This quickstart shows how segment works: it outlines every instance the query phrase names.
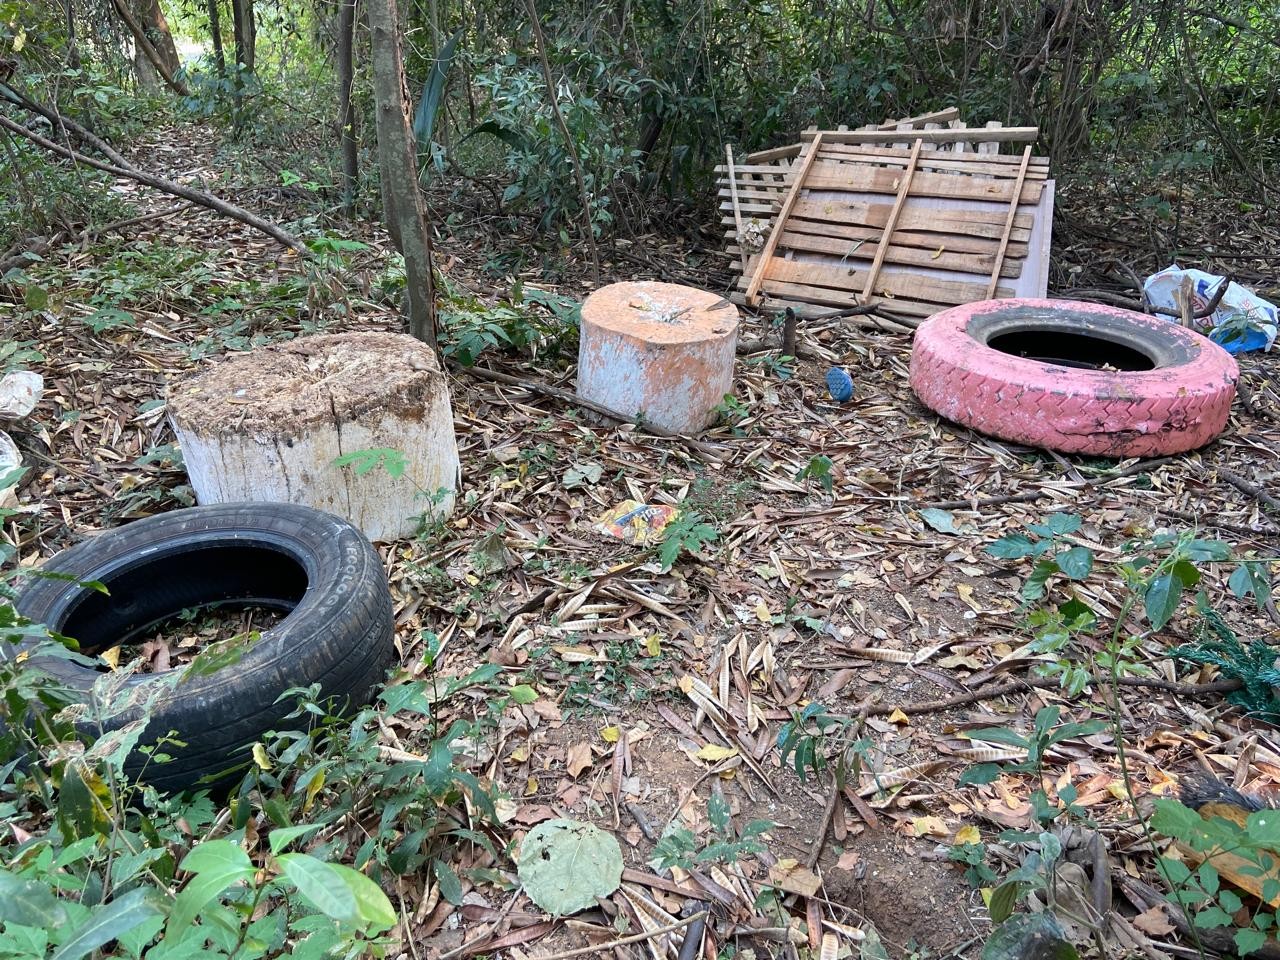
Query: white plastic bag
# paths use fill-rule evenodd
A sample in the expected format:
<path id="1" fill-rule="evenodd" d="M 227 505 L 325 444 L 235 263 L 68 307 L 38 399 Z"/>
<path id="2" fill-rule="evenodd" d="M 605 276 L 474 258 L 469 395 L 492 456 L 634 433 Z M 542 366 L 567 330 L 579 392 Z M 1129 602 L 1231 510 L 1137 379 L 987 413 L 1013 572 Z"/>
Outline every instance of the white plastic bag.
<path id="1" fill-rule="evenodd" d="M 1232 354 L 1261 349 L 1270 350 L 1276 338 L 1280 319 L 1280 313 L 1275 305 L 1263 300 L 1235 282 L 1231 282 L 1212 315 L 1200 321 L 1212 327 L 1208 335 Z M 1147 278 L 1144 285 L 1147 301 L 1161 313 L 1177 319 L 1182 315 L 1181 303 L 1184 283 L 1189 283 L 1192 313 L 1206 308 L 1226 278 L 1195 269 L 1185 270 L 1175 264 Z"/>

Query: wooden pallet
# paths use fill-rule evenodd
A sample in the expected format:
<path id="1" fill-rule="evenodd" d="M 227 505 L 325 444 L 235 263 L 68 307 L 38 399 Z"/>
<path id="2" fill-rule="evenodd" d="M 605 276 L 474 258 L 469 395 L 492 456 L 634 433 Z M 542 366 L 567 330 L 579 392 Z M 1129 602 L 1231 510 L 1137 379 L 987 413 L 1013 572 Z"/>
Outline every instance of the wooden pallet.
<path id="1" fill-rule="evenodd" d="M 800 144 L 748 155 L 740 166 L 727 148 L 725 165 L 718 167 L 720 204 L 729 248 L 741 273 L 735 300 L 756 307 L 794 306 L 803 316 L 876 301 L 904 317 L 924 318 L 948 306 L 993 297 L 1044 295 L 1047 285 L 1048 249 L 1054 189 L 1047 159 L 1031 154 L 1036 128 L 1006 128 L 996 123 L 969 129 L 953 108 L 861 130 L 805 131 Z M 764 238 L 760 250 L 739 240 Z"/>

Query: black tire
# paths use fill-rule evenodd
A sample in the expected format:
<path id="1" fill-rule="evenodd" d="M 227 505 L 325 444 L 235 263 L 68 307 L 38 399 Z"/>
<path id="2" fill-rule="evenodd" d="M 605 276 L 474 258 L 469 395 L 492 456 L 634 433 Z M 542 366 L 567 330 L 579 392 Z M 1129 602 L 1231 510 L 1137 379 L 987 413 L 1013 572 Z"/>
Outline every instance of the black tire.
<path id="1" fill-rule="evenodd" d="M 53 557 L 44 568 L 107 586 L 109 596 L 60 580 L 34 579 L 16 601 L 19 614 L 78 641 L 88 655 L 135 639 L 184 609 L 221 606 L 265 606 L 289 612 L 244 652 L 241 659 L 206 676 L 191 676 L 160 694 L 141 742 L 146 744 L 173 731 L 186 747 L 164 746 L 171 761 L 157 764 L 135 750 L 126 764 L 126 772 L 168 792 L 213 782 L 245 766 L 249 746 L 266 732 L 299 725 L 284 718 L 296 706 L 291 698 L 276 702 L 287 689 L 320 683 L 321 696 L 345 710 L 367 704 L 395 656 L 392 604 L 385 572 L 374 548 L 358 529 L 341 518 L 306 507 L 271 502 L 201 506 L 147 518 L 80 543 Z M 43 657 L 38 666 L 74 691 L 87 691 L 102 674 L 84 664 Z M 127 681 L 134 687 L 157 682 L 157 674 L 136 674 Z M 134 710 L 112 719 L 107 729 L 120 727 L 141 715 Z"/>

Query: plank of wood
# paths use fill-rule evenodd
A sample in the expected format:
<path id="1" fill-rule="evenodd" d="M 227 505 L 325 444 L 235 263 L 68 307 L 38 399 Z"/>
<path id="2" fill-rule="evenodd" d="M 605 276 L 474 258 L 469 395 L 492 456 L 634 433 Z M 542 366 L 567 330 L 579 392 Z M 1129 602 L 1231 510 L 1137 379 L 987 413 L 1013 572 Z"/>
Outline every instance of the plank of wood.
<path id="1" fill-rule="evenodd" d="M 895 120 L 890 120 L 878 126 L 870 125 L 864 129 L 896 130 L 901 129 L 904 123 L 912 128 L 919 128 L 929 122 L 946 123 L 959 117 L 959 107 L 952 106 L 938 111 L 927 113 L 912 117 Z"/>
<path id="2" fill-rule="evenodd" d="M 773 308 L 782 307 L 791 307 L 796 316 L 805 319 L 822 319 L 832 312 L 833 307 L 813 304 L 800 300 L 789 299 L 777 294 L 769 296 L 769 306 Z M 747 306 L 744 295 L 740 292 L 734 291 L 727 296 L 731 302 L 740 306 Z M 915 315 L 909 320 L 911 327 L 915 326 L 919 320 L 925 319 L 928 315 Z M 892 321 L 885 321 L 884 329 L 894 329 L 891 325 Z M 911 333 L 911 328 L 902 329 L 902 333 Z M 931 312 L 937 312 L 938 308 L 934 307 Z"/>
<path id="3" fill-rule="evenodd" d="M 849 144 L 829 143 L 824 141 L 822 149 L 823 154 L 862 154 L 905 158 L 909 153 L 909 148 L 905 149 L 879 144 Z M 951 152 L 942 152 L 932 159 L 941 162 L 951 161 L 960 162 L 975 162 L 983 164 L 1000 164 L 1016 167 L 1021 163 L 1021 154 L 957 155 Z M 1050 160 L 1047 156 L 1033 155 L 1031 162 L 1032 167 L 1050 165 Z"/>
<path id="4" fill-rule="evenodd" d="M 893 245 L 923 250 L 930 254 L 963 254 L 994 258 L 1000 241 L 957 233 L 929 233 L 905 230 L 900 222 L 894 234 Z M 849 245 L 857 241 L 875 241 L 883 232 L 872 227 L 818 223 L 798 219 L 794 213 L 787 223 L 787 231 L 796 235 L 828 239 Z M 1022 259 L 1028 249 L 1027 243 L 1010 243 L 1005 256 L 1012 260 Z M 980 271 L 985 274 L 994 261 L 987 268 Z"/>
<path id="5" fill-rule="evenodd" d="M 917 275 L 897 269 L 884 272 L 877 284 L 884 295 L 893 300 L 907 299 L 950 305 L 973 302 L 983 299 L 985 292 L 985 278 L 975 276 L 974 281 L 960 280 L 944 280 L 934 277 Z M 770 268 L 769 281 L 783 283 L 795 283 L 828 289 L 851 297 L 854 304 L 863 302 L 852 292 L 865 286 L 868 271 L 849 267 L 837 267 L 826 264 L 776 258 Z M 1010 288 L 999 288 L 999 296 L 1011 296 L 1013 292 Z M 740 278 L 738 288 L 745 288 L 746 278 Z"/>
<path id="6" fill-rule="evenodd" d="M 734 170 L 734 160 L 731 145 L 725 143 L 727 174 L 737 234 L 740 241 L 744 233 L 744 229 L 737 190 L 737 180 Z M 746 266 L 746 258 L 744 254 L 742 260 L 744 271 Z"/>
<path id="7" fill-rule="evenodd" d="M 806 187 L 815 190 L 895 195 L 902 171 L 868 165 L 831 163 L 818 161 L 804 179 Z M 959 176 L 936 173 L 916 173 L 913 179 L 913 196 L 981 200 L 1009 203 L 1013 197 L 1014 183 L 1008 180 L 971 176 Z M 1031 205 L 1037 204 L 1044 181 L 1024 181 L 1021 186 L 1021 203 Z"/>
<path id="8" fill-rule="evenodd" d="M 1014 219 L 1017 213 L 1023 180 L 1025 176 L 1032 148 L 1029 144 L 1024 150 L 1022 165 L 1019 178 L 1010 203 L 1005 229 L 995 260 L 987 290 L 987 299 L 991 298 L 997 286 L 1009 241 L 1009 232 L 1012 228 Z"/>
<path id="9" fill-rule="evenodd" d="M 949 210 L 935 209 L 927 202 L 913 204 L 902 212 L 899 224 L 899 230 L 967 235 L 1000 240 L 1007 212 L 994 206 L 986 210 Z M 793 209 L 791 218 L 843 224 L 855 224 L 883 228 L 887 222 L 890 205 L 885 203 L 815 199 L 805 197 Z M 1028 240 L 1035 221 L 1032 213 L 1023 213 L 1016 216 L 1013 240 Z"/>
<path id="10" fill-rule="evenodd" d="M 999 127 L 979 131 L 972 129 L 952 128 L 929 131 L 914 131 L 911 135 L 935 143 L 952 143 L 963 140 L 985 143 L 1020 142 L 1033 142 L 1039 138 L 1039 127 Z M 864 130 L 848 131 L 803 131 L 800 140 L 808 142 L 820 137 L 826 143 L 849 143 L 853 144 L 902 142 L 905 138 L 897 129 L 883 130 L 869 131 Z"/>
<path id="11" fill-rule="evenodd" d="M 746 287 L 746 295 L 749 302 L 753 303 L 773 259 L 773 254 L 792 208 L 798 199 L 808 174 L 819 152 L 823 138 L 820 132 L 812 141 L 808 153 L 801 162 L 793 179 L 791 187 L 784 200 L 762 251 L 755 271 Z"/>
<path id="12" fill-rule="evenodd" d="M 1015 178 L 1019 170 L 1019 158 L 1002 155 L 973 156 L 957 157 L 950 153 L 935 151 L 923 154 L 918 167 L 923 170 L 993 177 Z M 841 147 L 837 146 L 823 149 L 819 160 L 828 163 L 857 163 L 878 164 L 905 167 L 909 153 L 892 148 L 883 149 L 852 147 Z M 1049 167 L 1047 163 L 1028 165 L 1028 177 L 1035 179 L 1046 179 L 1049 175 Z"/>
<path id="13" fill-rule="evenodd" d="M 883 264 L 892 240 L 893 233 L 910 192 L 912 181 L 916 171 L 916 166 L 924 141 L 916 138 L 909 162 L 901 175 L 898 190 L 894 204 L 891 210 L 867 278 L 863 294 L 864 299 L 869 299 L 873 294 L 874 285 Z"/>
<path id="14" fill-rule="evenodd" d="M 1002 236 L 1008 209 L 968 210 L 941 210 L 931 207 L 932 198 L 924 198 L 923 202 L 915 204 L 903 211 L 897 230 L 927 235 L 919 238 L 919 245 L 936 247 L 957 237 L 965 237 L 992 241 L 981 248 L 993 252 Z M 825 226 L 832 226 L 832 235 L 864 238 L 863 234 L 852 234 L 836 229 L 843 227 L 868 227 L 883 230 L 891 204 L 802 198 L 792 210 L 787 228 L 808 233 L 822 233 Z M 1030 238 L 1034 224 L 1034 214 L 1020 212 L 1015 219 L 1010 241 L 1023 244 Z M 769 221 L 774 205 L 740 200 L 741 211 Z M 721 192 L 720 210 L 731 215 L 732 209 L 727 190 Z M 730 216 L 722 222 L 733 224 Z"/>
<path id="15" fill-rule="evenodd" d="M 771 279 L 764 284 L 763 294 L 771 304 L 778 301 L 804 302 L 828 311 L 832 309 L 859 306 L 863 305 L 858 295 L 848 292 L 790 283 Z M 924 318 L 955 304 L 938 304 L 904 299 L 883 301 L 881 305 L 895 313 L 905 316 Z M 743 297 L 741 302 L 745 304 L 745 295 L 739 292 L 736 296 Z"/>
<path id="16" fill-rule="evenodd" d="M 955 271 L 979 275 L 990 274 L 995 268 L 996 249 L 980 253 L 955 251 L 942 244 L 931 249 L 901 243 L 901 232 L 895 232 L 892 243 L 887 248 L 884 263 Z M 792 219 L 781 240 L 778 248 L 810 253 L 819 253 L 847 260 L 872 260 L 879 248 L 872 242 L 884 234 L 875 234 L 871 237 L 852 240 L 828 236 L 816 236 L 792 231 L 796 222 Z M 1001 276 L 1016 278 L 1020 273 L 1020 264 L 1016 257 L 1005 255 Z"/>
<path id="17" fill-rule="evenodd" d="M 903 211 L 899 229 L 919 233 L 936 233 L 943 237 L 961 236 L 988 239 L 998 242 L 1003 235 L 1007 210 L 992 204 L 984 204 L 984 210 L 937 210 L 932 197 L 922 197 L 922 204 L 914 204 Z M 788 228 L 815 233 L 820 225 L 832 224 L 836 227 L 871 227 L 883 229 L 888 220 L 889 204 L 869 204 L 863 201 L 842 201 L 803 197 L 792 209 Z M 1029 240 L 1035 222 L 1033 214 L 1018 214 L 1014 219 L 1014 231 L 1010 235 L 1011 241 L 1020 243 Z M 753 214 L 759 219 L 772 220 L 771 212 L 778 206 L 739 199 L 743 214 Z M 732 207 L 727 191 L 721 191 L 723 201 L 719 209 L 732 215 Z M 937 244 L 938 236 L 923 242 Z M 800 220 L 813 222 L 801 227 Z M 995 251 L 995 242 L 990 249 Z"/>
<path id="18" fill-rule="evenodd" d="M 747 155 L 745 159 L 752 164 L 764 164 L 780 159 L 798 157 L 803 149 L 803 144 L 798 143 L 790 145 L 758 151 Z"/>

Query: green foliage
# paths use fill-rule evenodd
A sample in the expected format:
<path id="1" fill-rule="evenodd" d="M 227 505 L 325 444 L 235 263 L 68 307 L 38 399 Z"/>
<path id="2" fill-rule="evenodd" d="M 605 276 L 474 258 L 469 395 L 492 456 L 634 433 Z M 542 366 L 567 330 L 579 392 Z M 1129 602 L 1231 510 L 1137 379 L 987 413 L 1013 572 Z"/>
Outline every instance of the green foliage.
<path id="1" fill-rule="evenodd" d="M 443 105 L 446 82 L 455 57 L 457 45 L 464 31 L 459 29 L 444 44 L 438 56 L 433 61 L 417 107 L 413 113 L 412 130 L 420 151 L 433 158 L 438 166 L 442 163 L 442 158 L 437 152 L 438 145 L 434 143 L 433 136 L 438 116 Z"/>
<path id="2" fill-rule="evenodd" d="M 834 488 L 833 461 L 825 455 L 816 455 L 809 460 L 807 464 L 796 473 L 794 479 L 798 481 L 803 480 L 807 486 L 810 481 L 816 480 L 826 493 L 831 494 Z"/>
<path id="3" fill-rule="evenodd" d="M 678 821 L 671 823 L 655 845 L 653 863 L 656 869 L 666 871 L 675 866 L 688 870 L 707 864 L 733 864 L 745 856 L 764 852 L 765 848 L 760 838 L 775 826 L 770 820 L 756 820 L 745 824 L 736 836 L 728 804 L 719 790 L 713 790 L 708 800 L 707 811 L 712 835 L 701 843 L 688 827 Z"/>
<path id="4" fill-rule="evenodd" d="M 1237 948 L 1242 956 L 1258 949 L 1276 930 L 1277 913 L 1266 904 L 1280 895 L 1280 863 L 1275 852 L 1280 846 L 1280 813 L 1270 809 L 1251 812 L 1243 825 L 1221 817 L 1204 818 L 1178 801 L 1167 798 L 1157 798 L 1151 822 L 1152 829 L 1189 847 L 1207 860 L 1194 869 L 1183 861 L 1165 857 L 1160 859 L 1160 869 L 1171 887 L 1171 898 L 1193 917 L 1195 928 L 1206 929 L 1225 927 L 1232 929 Z M 1243 859 L 1242 872 L 1260 878 L 1263 902 L 1252 901 L 1249 905 L 1233 890 L 1220 884 L 1219 873 L 1207 859 L 1224 852 Z"/>
<path id="5" fill-rule="evenodd" d="M 384 470 L 393 480 L 403 476 L 409 465 L 404 452 L 394 448 L 370 448 L 349 452 L 334 459 L 331 465 L 341 468 L 350 468 L 356 476 L 364 476 L 376 469 Z"/>
<path id="6" fill-rule="evenodd" d="M 473 366 L 485 351 L 556 356 L 575 348 L 580 320 L 580 304 L 567 298 L 517 284 L 508 302 L 489 305 L 474 297 L 450 294 L 439 306 L 441 352 L 466 366 Z"/>
<path id="7" fill-rule="evenodd" d="M 450 843 L 478 844 L 499 855 L 486 835 L 467 826 L 495 816 L 492 794 L 466 767 L 460 752 L 482 729 L 474 723 L 455 723 L 418 759 L 387 759 L 379 743 L 380 723 L 400 709 L 432 716 L 437 704 L 471 687 L 492 683 L 499 669 L 487 664 L 465 678 L 397 683 L 383 691 L 381 704 L 350 716 L 338 715 L 316 699 L 316 689 L 289 691 L 303 728 L 270 735 L 253 747 L 246 775 L 221 812 L 205 791 L 168 797 L 125 776 L 125 760 L 140 751 L 149 764 L 166 762 L 164 737 L 154 746 L 139 746 L 153 699 L 197 667 L 154 675 L 145 686 L 129 687 L 130 667 L 101 673 L 90 696 L 73 696 L 38 667 L 48 657 L 68 658 L 94 666 L 44 629 L 16 615 L 10 586 L 0 584 L 0 642 L 33 644 L 29 657 L 0 659 L 0 817 L 24 827 L 0 838 L 0 955 L 17 960 L 85 957 L 114 942 L 112 956 L 161 959 L 189 955 L 245 960 L 289 954 L 313 957 L 379 955 L 398 916 L 382 887 L 395 878 L 431 868 L 441 877 L 450 870 L 441 859 Z M 132 719 L 95 740 L 91 731 L 124 716 Z M 472 813 L 464 819 L 453 812 L 465 804 Z M 344 829 L 358 816 L 361 830 Z"/>
<path id="8" fill-rule="evenodd" d="M 1238 705 L 1251 715 L 1271 724 L 1280 723 L 1280 699 L 1275 691 L 1280 687 L 1280 670 L 1276 666 L 1275 648 L 1260 639 L 1251 640 L 1246 646 L 1215 610 L 1202 597 L 1197 599 L 1197 610 L 1200 616 L 1197 626 L 1197 637 L 1194 643 L 1180 645 L 1170 650 L 1171 656 L 1197 664 L 1213 665 L 1218 668 L 1223 678 L 1241 681 L 1242 688 L 1227 695 L 1228 701 Z"/>
<path id="9" fill-rule="evenodd" d="M 1042 676 L 1057 676 L 1068 695 L 1077 697 L 1092 679 L 1084 658 L 1079 655 L 1081 644 L 1089 646 L 1102 625 L 1094 611 L 1077 597 L 1069 585 L 1102 573 L 1120 582 L 1129 596 L 1123 610 L 1140 609 L 1152 633 L 1163 630 L 1187 605 L 1187 598 L 1195 597 L 1190 611 L 1199 619 L 1211 610 L 1200 564 L 1235 562 L 1226 586 L 1237 598 L 1252 596 L 1261 607 L 1271 595 L 1269 576 L 1262 560 L 1233 558 L 1232 546 L 1222 541 L 1202 539 L 1191 532 L 1160 532 L 1146 540 L 1125 542 L 1117 559 L 1108 559 L 1098 571 L 1094 549 L 1070 540 L 1082 525 L 1079 517 L 1061 512 L 1028 527 L 1026 533 L 1007 534 L 985 548 L 989 554 L 1004 559 L 1033 561 L 1021 591 L 1027 625 L 1033 634 L 1032 651 L 1054 655 L 1055 659 L 1036 668 Z M 1138 649 L 1143 637 L 1124 634 L 1123 615 L 1113 623 L 1110 637 L 1092 659 L 1105 674 L 1120 676 L 1148 672 Z M 1046 600 L 1054 586 L 1063 588 L 1064 598 L 1057 603 Z M 1212 656 L 1235 655 L 1224 647 Z M 1189 659 L 1180 649 L 1176 655 Z"/>
<path id="10" fill-rule="evenodd" d="M 965 866 L 965 879 L 972 887 L 979 888 L 995 883 L 999 878 L 995 871 L 986 864 L 986 846 L 981 843 L 956 843 L 948 850 L 948 860 Z M 993 922 L 998 922 L 996 905 L 992 904 L 991 914 Z"/>
<path id="11" fill-rule="evenodd" d="M 565 174 L 571 167 L 570 155 L 547 98 L 547 90 L 541 71 L 531 63 L 522 63 L 517 56 L 511 53 L 496 60 L 472 79 L 485 103 L 488 117 L 468 135 L 490 135 L 507 147 L 500 162 L 511 179 L 502 196 L 502 203 L 510 209 L 535 211 L 543 229 L 559 229 L 563 243 L 569 242 L 565 230 L 579 222 L 582 200 L 574 178 Z M 581 166 L 593 230 L 600 234 L 613 223 L 611 185 L 621 179 L 634 179 L 638 173 L 636 152 L 623 145 L 621 133 L 592 88 L 611 81 L 625 85 L 628 81 L 610 75 L 606 70 L 592 75 L 592 86 L 568 80 L 558 88 L 559 107 Z"/>
<path id="12" fill-rule="evenodd" d="M 670 570 L 682 555 L 698 553 L 705 545 L 718 541 L 719 534 L 715 527 L 707 522 L 701 513 L 693 509 L 682 509 L 678 515 L 663 531 L 663 539 L 658 548 L 658 556 L 664 571 Z"/>

